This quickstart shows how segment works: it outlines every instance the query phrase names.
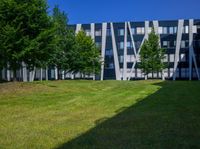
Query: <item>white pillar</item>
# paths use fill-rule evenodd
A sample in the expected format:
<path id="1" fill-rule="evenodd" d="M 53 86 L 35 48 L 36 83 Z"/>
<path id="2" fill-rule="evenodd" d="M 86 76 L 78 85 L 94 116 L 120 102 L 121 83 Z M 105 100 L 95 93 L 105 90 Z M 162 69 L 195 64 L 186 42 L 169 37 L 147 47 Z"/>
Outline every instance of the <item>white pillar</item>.
<path id="1" fill-rule="evenodd" d="M 22 74 L 23 80 L 22 78 L 23 82 L 27 82 L 27 68 L 25 63 L 23 61 L 22 64 Z"/>
<path id="2" fill-rule="evenodd" d="M 182 36 L 184 21 L 185 20 L 179 20 L 178 23 L 178 27 L 177 38 L 176 45 L 175 58 L 174 65 L 173 76 L 173 80 L 176 80 L 176 76 L 177 68 L 179 60 L 179 56 L 181 44 Z"/>
<path id="3" fill-rule="evenodd" d="M 55 70 L 55 80 L 58 80 L 58 70 L 56 66 L 54 70 Z"/>
<path id="4" fill-rule="evenodd" d="M 107 29 L 107 23 L 103 23 L 102 26 L 102 39 L 101 54 L 102 61 L 101 70 L 101 80 L 103 80 L 104 76 L 104 68 L 105 54 L 106 43 Z"/>
<path id="5" fill-rule="evenodd" d="M 121 80 L 120 75 L 120 70 L 118 56 L 117 48 L 116 44 L 115 35 L 113 24 L 114 23 L 110 23 L 111 32 L 112 38 L 112 42 L 113 52 L 114 60 L 115 68 L 116 80 Z"/>
<path id="6" fill-rule="evenodd" d="M 123 80 L 127 80 L 127 22 L 125 22 L 125 27 L 124 40 L 124 55 L 123 68 Z"/>
<path id="7" fill-rule="evenodd" d="M 40 72 L 40 81 L 44 80 L 43 79 L 43 69 L 41 67 Z"/>
<path id="8" fill-rule="evenodd" d="M 7 64 L 6 77 L 7 75 L 7 81 L 11 81 L 10 72 L 9 64 Z"/>

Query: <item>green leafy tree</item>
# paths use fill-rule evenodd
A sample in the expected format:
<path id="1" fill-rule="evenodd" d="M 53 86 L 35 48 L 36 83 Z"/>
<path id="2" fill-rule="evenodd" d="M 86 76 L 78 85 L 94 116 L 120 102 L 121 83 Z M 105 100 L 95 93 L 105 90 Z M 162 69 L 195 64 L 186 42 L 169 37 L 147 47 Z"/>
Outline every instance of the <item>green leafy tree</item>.
<path id="1" fill-rule="evenodd" d="M 16 76 L 16 72 L 20 67 L 22 62 L 26 63 L 29 69 L 33 69 L 33 67 L 38 66 L 44 65 L 48 60 L 52 50 L 51 50 L 53 45 L 51 41 L 54 37 L 54 33 L 52 29 L 52 23 L 47 13 L 47 5 L 45 0 L 0 0 L 0 50 L 3 55 L 4 61 L 0 63 L 6 67 L 8 64 L 9 69 L 13 70 L 15 80 Z"/>
<path id="2" fill-rule="evenodd" d="M 141 48 L 140 58 L 141 62 L 139 65 L 139 66 L 142 70 L 146 77 L 149 73 L 163 72 L 162 71 L 165 67 L 165 63 L 164 65 L 163 60 L 165 58 L 164 53 L 165 55 L 165 49 L 161 48 L 160 47 L 159 43 L 159 39 L 158 35 L 155 34 L 154 27 L 149 35 L 149 36 L 148 40 L 145 40 L 145 41 Z"/>
<path id="3" fill-rule="evenodd" d="M 72 63 L 71 71 L 75 72 L 79 72 L 83 74 L 85 77 L 85 75 L 94 74 L 98 74 L 100 70 L 101 63 L 100 58 L 100 53 L 93 40 L 90 36 L 86 36 L 85 32 L 83 31 L 78 31 L 80 32 L 76 35 L 75 42 L 75 47 L 73 53 L 74 57 L 73 64 Z"/>

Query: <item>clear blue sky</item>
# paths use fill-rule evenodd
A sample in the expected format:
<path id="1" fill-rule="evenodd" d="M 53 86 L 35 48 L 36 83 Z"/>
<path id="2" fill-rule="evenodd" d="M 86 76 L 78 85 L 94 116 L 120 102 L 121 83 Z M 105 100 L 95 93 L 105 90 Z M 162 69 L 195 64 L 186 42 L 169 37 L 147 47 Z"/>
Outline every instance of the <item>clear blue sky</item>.
<path id="1" fill-rule="evenodd" d="M 47 0 L 50 7 L 50 13 L 53 8 L 55 4 L 58 4 L 61 10 L 65 11 L 68 15 L 70 25 L 71 24 L 79 23 L 106 22 L 110 22 L 133 21 L 156 20 L 154 19 L 162 20 L 179 19 L 183 18 L 184 19 L 193 18 L 200 19 L 200 0 Z"/>

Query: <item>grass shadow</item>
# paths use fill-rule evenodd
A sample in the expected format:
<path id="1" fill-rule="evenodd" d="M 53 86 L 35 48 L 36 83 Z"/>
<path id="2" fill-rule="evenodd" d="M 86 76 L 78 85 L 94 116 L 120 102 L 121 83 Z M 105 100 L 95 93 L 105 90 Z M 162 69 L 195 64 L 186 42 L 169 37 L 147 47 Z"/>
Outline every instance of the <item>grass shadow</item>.
<path id="1" fill-rule="evenodd" d="M 138 102 L 130 107 L 124 108 L 119 110 L 115 116 L 111 118 L 103 118 L 96 122 L 96 126 L 92 129 L 77 137 L 70 141 L 61 145 L 56 149 L 181 149 L 200 148 L 200 97 L 200 82 L 192 82 L 184 83 L 182 81 L 172 82 L 167 81 L 165 82 L 154 84 L 163 87 L 155 93 Z"/>

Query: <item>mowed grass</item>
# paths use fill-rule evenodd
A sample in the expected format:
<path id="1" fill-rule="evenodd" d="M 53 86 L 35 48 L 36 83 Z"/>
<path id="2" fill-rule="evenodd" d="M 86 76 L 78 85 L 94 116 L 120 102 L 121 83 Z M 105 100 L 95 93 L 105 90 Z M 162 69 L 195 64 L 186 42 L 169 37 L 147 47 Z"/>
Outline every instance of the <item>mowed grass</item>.
<path id="1" fill-rule="evenodd" d="M 174 82 L 170 81 L 163 81 L 132 81 L 128 82 L 118 81 L 55 81 L 27 83 L 4 83 L 0 84 L 0 148 L 5 149 L 48 149 L 53 148 L 62 149 L 66 148 L 73 149 L 144 149 L 180 149 L 200 148 L 200 82 L 178 81 Z"/>

